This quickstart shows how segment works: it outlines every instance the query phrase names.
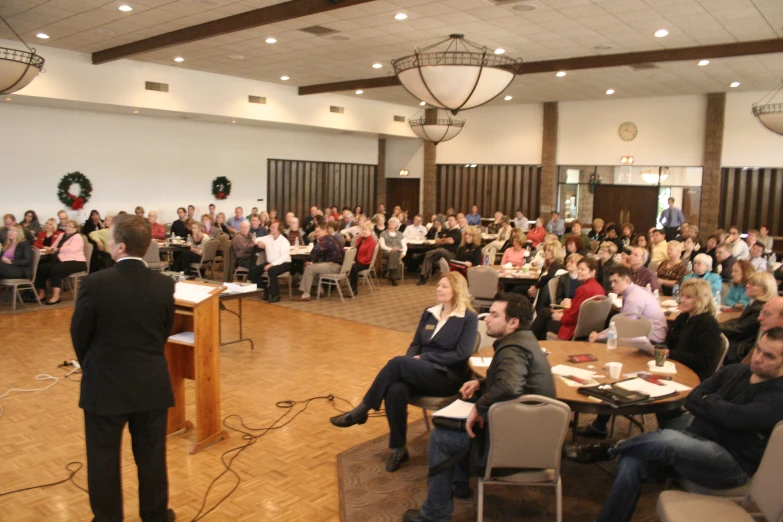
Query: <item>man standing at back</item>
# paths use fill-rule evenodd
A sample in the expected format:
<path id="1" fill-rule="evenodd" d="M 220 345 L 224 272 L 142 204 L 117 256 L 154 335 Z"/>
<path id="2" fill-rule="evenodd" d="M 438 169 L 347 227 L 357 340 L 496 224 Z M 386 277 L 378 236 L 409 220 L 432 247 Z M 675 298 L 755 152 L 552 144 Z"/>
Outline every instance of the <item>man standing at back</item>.
<path id="1" fill-rule="evenodd" d="M 125 424 L 129 425 L 135 462 L 138 468 L 140 516 L 144 522 L 169 522 L 175 520 L 174 512 L 168 508 L 168 486 L 166 464 L 166 432 L 168 408 L 175 405 L 164 350 L 174 317 L 174 281 L 148 269 L 142 259 L 151 241 L 149 224 L 142 218 L 126 214 L 115 217 L 110 231 L 109 250 L 117 266 L 90 275 L 83 280 L 71 324 L 71 337 L 82 371 L 80 406 L 84 411 L 90 504 L 97 522 L 123 520 L 123 508 L 120 458 L 122 434 Z"/>
<path id="2" fill-rule="evenodd" d="M 659 218 L 659 222 L 664 226 L 665 232 L 665 239 L 668 241 L 676 238 L 679 227 L 685 223 L 684 216 L 682 210 L 674 206 L 675 199 L 671 197 L 667 199 L 669 207 L 663 210 Z"/>

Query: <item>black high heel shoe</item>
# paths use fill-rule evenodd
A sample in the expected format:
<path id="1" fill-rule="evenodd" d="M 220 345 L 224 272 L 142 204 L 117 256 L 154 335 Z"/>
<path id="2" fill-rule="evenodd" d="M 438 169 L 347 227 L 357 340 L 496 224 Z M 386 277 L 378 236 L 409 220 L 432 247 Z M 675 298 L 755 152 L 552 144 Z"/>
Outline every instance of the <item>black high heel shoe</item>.
<path id="1" fill-rule="evenodd" d="M 348 413 L 343 414 L 330 418 L 330 422 L 335 426 L 341 428 L 346 428 L 358 424 L 363 424 L 367 422 L 368 418 L 368 413 L 361 416 L 354 417 L 352 413 L 348 411 Z"/>

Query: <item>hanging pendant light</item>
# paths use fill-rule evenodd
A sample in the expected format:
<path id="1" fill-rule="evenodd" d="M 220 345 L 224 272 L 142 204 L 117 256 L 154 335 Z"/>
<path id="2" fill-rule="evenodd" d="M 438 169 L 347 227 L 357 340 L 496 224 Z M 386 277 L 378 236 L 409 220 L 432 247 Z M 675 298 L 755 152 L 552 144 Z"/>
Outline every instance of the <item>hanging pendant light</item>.
<path id="1" fill-rule="evenodd" d="M 27 48 L 30 52 L 7 48 L 0 47 L 0 94 L 9 94 L 22 89 L 32 82 L 42 69 L 45 59 L 36 54 L 35 50 L 29 47 L 4 18 L 1 15 L 0 18 L 11 30 L 16 36 Z"/>
<path id="2" fill-rule="evenodd" d="M 419 111 L 409 120 L 409 124 L 414 133 L 424 140 L 432 142 L 436 145 L 441 142 L 450 140 L 457 136 L 462 130 L 465 124 L 465 120 L 450 116 L 446 111 L 431 107 L 426 107 Z"/>
<path id="3" fill-rule="evenodd" d="M 771 103 L 775 97 L 783 88 L 783 82 L 778 87 L 758 102 L 753 105 L 752 112 L 765 127 L 779 135 L 783 135 L 783 103 Z"/>
<path id="4" fill-rule="evenodd" d="M 415 97 L 431 106 L 451 111 L 455 116 L 459 111 L 477 107 L 490 101 L 503 92 L 515 78 L 521 60 L 517 60 L 490 52 L 487 48 L 466 40 L 462 34 L 452 34 L 448 39 L 420 50 L 416 49 L 414 54 L 394 60 L 392 64 L 400 82 Z"/>

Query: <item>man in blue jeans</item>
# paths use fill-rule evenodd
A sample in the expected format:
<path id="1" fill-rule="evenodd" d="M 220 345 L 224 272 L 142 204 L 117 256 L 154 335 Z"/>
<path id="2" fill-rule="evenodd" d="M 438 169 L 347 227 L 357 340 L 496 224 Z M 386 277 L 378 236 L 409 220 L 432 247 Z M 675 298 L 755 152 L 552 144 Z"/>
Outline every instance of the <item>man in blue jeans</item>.
<path id="1" fill-rule="evenodd" d="M 420 510 L 408 510 L 402 519 L 406 522 L 446 522 L 452 519 L 454 496 L 468 500 L 472 495 L 468 482 L 470 477 L 468 456 L 472 438 L 474 444 L 486 444 L 483 452 L 485 464 L 488 450 L 488 434 L 483 430 L 491 405 L 497 402 L 512 400 L 526 394 L 535 394 L 555 398 L 555 387 L 550 366 L 537 340 L 529 329 L 532 322 L 533 313 L 530 302 L 519 294 L 510 293 L 497 295 L 485 319 L 488 336 L 498 339 L 494 344 L 495 353 L 485 379 L 467 381 L 459 392 L 465 400 L 475 395 L 479 396 L 466 421 L 465 431 L 436 428 L 432 431 L 429 446 L 430 469 L 442 469 L 429 478 L 427 499 Z M 452 465 L 446 465 L 450 460 L 455 461 Z"/>
<path id="2" fill-rule="evenodd" d="M 738 364 L 727 366 L 703 382 L 690 393 L 686 402 L 692 421 L 683 431 L 667 429 L 647 433 L 616 444 L 604 443 L 586 446 L 565 448 L 566 457 L 584 463 L 620 457 L 614 485 L 596 521 L 622 522 L 631 520 L 645 481 L 654 476 L 671 476 L 684 478 L 710 489 L 727 489 L 742 486 L 757 470 L 774 426 L 783 419 L 783 327 L 767 330 L 758 343 L 750 365 Z"/>

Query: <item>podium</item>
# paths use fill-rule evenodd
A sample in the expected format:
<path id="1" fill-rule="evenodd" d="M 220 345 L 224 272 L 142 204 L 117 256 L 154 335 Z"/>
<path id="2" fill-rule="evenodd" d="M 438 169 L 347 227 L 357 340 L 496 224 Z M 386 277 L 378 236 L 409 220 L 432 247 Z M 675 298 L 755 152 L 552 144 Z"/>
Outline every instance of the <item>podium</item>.
<path id="1" fill-rule="evenodd" d="M 168 410 L 167 435 L 194 428 L 194 424 L 186 418 L 185 378 L 195 381 L 195 402 L 196 406 L 195 439 L 190 448 L 190 454 L 194 454 L 208 446 L 228 437 L 222 428 L 220 403 L 219 294 L 225 289 L 220 285 L 192 282 L 178 282 L 175 291 L 175 315 L 171 335 L 167 341 L 165 351 L 176 406 Z"/>

